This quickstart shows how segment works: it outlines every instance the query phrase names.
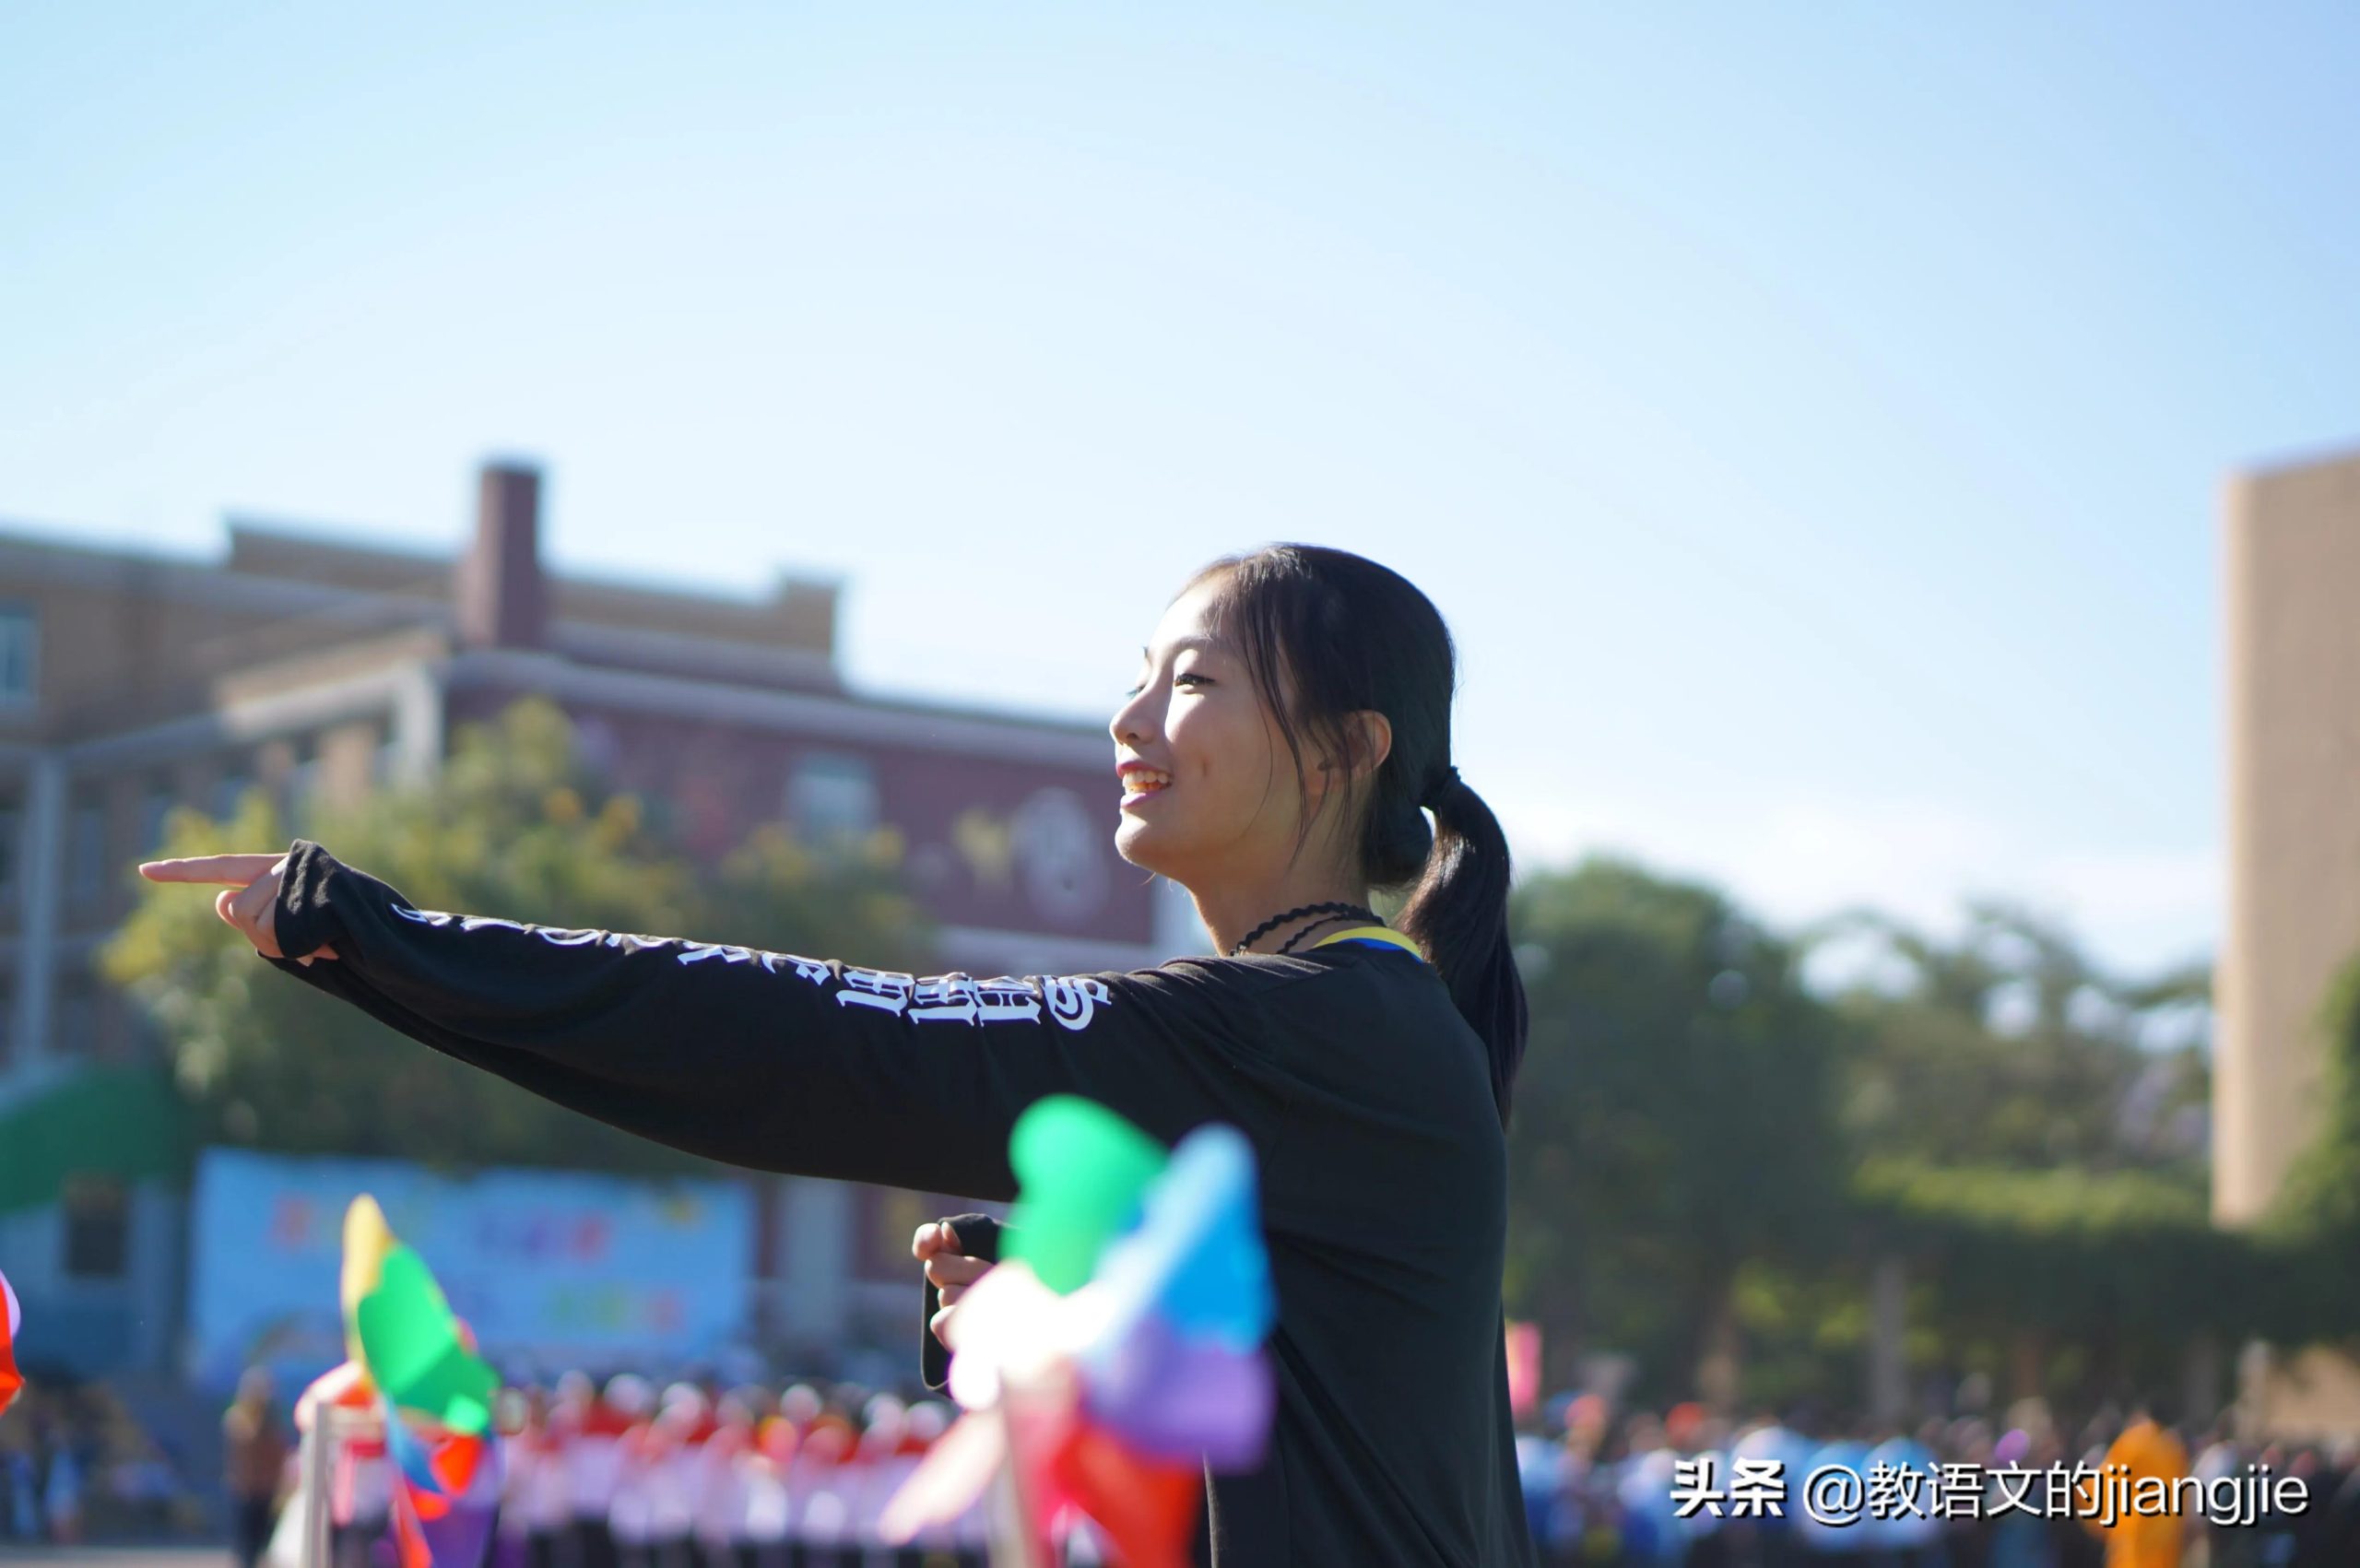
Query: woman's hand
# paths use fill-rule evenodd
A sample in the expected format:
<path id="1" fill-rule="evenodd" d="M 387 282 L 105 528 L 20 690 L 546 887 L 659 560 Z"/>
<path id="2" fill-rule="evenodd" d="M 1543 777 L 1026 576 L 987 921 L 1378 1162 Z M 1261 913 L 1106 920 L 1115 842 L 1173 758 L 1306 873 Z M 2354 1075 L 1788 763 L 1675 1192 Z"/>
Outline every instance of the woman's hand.
<path id="1" fill-rule="evenodd" d="M 284 958 L 275 937 L 275 912 L 288 855 L 264 853 L 222 855 L 147 862 L 138 867 L 141 875 L 152 881 L 166 883 L 226 884 L 214 902 L 217 914 L 242 934 L 264 958 Z M 324 945 L 296 961 L 306 967 L 315 960 L 338 957 L 331 946 Z"/>
<path id="2" fill-rule="evenodd" d="M 944 1220 L 920 1225 L 914 1237 L 913 1256 L 924 1265 L 924 1275 L 938 1291 L 940 1307 L 928 1323 L 936 1338 L 947 1346 L 952 1342 L 945 1331 L 957 1302 L 993 1265 L 989 1261 L 962 1254 L 961 1242 L 952 1225 Z"/>

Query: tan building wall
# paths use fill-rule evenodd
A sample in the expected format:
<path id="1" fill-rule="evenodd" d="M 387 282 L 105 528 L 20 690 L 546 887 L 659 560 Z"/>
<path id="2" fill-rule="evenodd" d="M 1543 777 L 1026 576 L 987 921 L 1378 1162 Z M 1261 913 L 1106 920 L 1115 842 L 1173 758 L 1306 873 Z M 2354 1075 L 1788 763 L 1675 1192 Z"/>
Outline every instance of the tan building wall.
<path id="1" fill-rule="evenodd" d="M 283 658 L 352 640 L 363 624 L 420 619 L 416 606 L 368 606 L 361 614 L 333 614 L 318 591 L 196 565 L 0 536 L 0 608 L 31 617 L 38 632 L 32 701 L 0 703 L 0 741 L 46 744 L 69 741 L 203 707 L 208 681 L 266 658 Z"/>
<path id="2" fill-rule="evenodd" d="M 2214 1216 L 2224 1225 L 2250 1224 L 2269 1208 L 2294 1157 L 2316 1131 L 2323 1048 L 2317 1016 L 2331 976 L 2360 953 L 2360 454 L 2241 476 L 2229 485 L 2225 512 L 2229 888 L 2228 925 L 2215 987 L 2219 1033 L 2214 1064 Z"/>

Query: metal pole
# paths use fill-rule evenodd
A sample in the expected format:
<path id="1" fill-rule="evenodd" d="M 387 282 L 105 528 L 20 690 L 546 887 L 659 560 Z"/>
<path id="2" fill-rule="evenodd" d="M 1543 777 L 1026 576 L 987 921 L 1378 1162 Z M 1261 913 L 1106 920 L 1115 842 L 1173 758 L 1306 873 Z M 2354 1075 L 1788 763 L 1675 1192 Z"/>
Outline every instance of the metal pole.
<path id="1" fill-rule="evenodd" d="M 1050 1568 L 1039 1557 L 1036 1530 L 1037 1501 L 1025 1497 L 1016 1455 L 1019 1421 L 1011 1417 L 1011 1406 L 1021 1400 L 1021 1393 L 1012 1385 L 1004 1385 L 993 1416 L 1001 1425 L 1004 1459 L 987 1491 L 987 1514 L 990 1525 L 988 1561 L 991 1568 Z"/>
<path id="2" fill-rule="evenodd" d="M 331 1501 L 328 1494 L 332 1478 L 335 1435 L 331 1429 L 336 1412 L 332 1405 L 314 1403 L 312 1421 L 301 1437 L 301 1478 L 299 1498 L 305 1508 L 301 1568 L 330 1568 Z"/>
<path id="3" fill-rule="evenodd" d="M 1907 1276 L 1903 1257 L 1889 1253 L 1876 1260 L 1871 1272 L 1868 1380 L 1870 1416 L 1877 1423 L 1898 1422 L 1905 1418 L 1907 1395 L 1906 1348 Z"/>

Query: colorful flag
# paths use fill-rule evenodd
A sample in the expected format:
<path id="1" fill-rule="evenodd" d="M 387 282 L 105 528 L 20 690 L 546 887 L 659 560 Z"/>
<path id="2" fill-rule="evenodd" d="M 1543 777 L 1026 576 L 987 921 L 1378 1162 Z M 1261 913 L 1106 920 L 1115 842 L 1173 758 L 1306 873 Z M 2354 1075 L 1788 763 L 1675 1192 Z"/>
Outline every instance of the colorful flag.
<path id="1" fill-rule="evenodd" d="M 14 1358 L 14 1346 L 21 1320 L 18 1301 L 4 1275 L 0 1275 L 0 1412 L 5 1412 L 21 1387 L 24 1380 L 17 1368 Z"/>
<path id="2" fill-rule="evenodd" d="M 490 1417 L 498 1377 L 481 1357 L 468 1326 L 455 1315 L 422 1257 L 395 1238 L 372 1197 L 361 1194 L 347 1210 L 340 1297 L 356 1387 L 371 1392 L 395 1470 L 393 1520 L 400 1568 L 481 1568 L 494 1509 L 479 1492 L 496 1497 L 500 1461 Z"/>

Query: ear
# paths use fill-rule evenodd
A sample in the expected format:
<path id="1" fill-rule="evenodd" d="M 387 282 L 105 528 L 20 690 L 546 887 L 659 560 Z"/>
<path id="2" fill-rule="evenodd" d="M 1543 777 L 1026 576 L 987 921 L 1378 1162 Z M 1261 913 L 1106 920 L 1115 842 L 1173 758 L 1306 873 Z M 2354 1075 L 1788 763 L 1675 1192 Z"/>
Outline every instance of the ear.
<path id="1" fill-rule="evenodd" d="M 1392 736 L 1389 720 L 1382 713 L 1373 710 L 1358 710 L 1345 716 L 1343 730 L 1345 757 L 1322 756 L 1321 770 L 1331 774 L 1330 783 L 1358 782 L 1372 776 L 1389 755 Z"/>

